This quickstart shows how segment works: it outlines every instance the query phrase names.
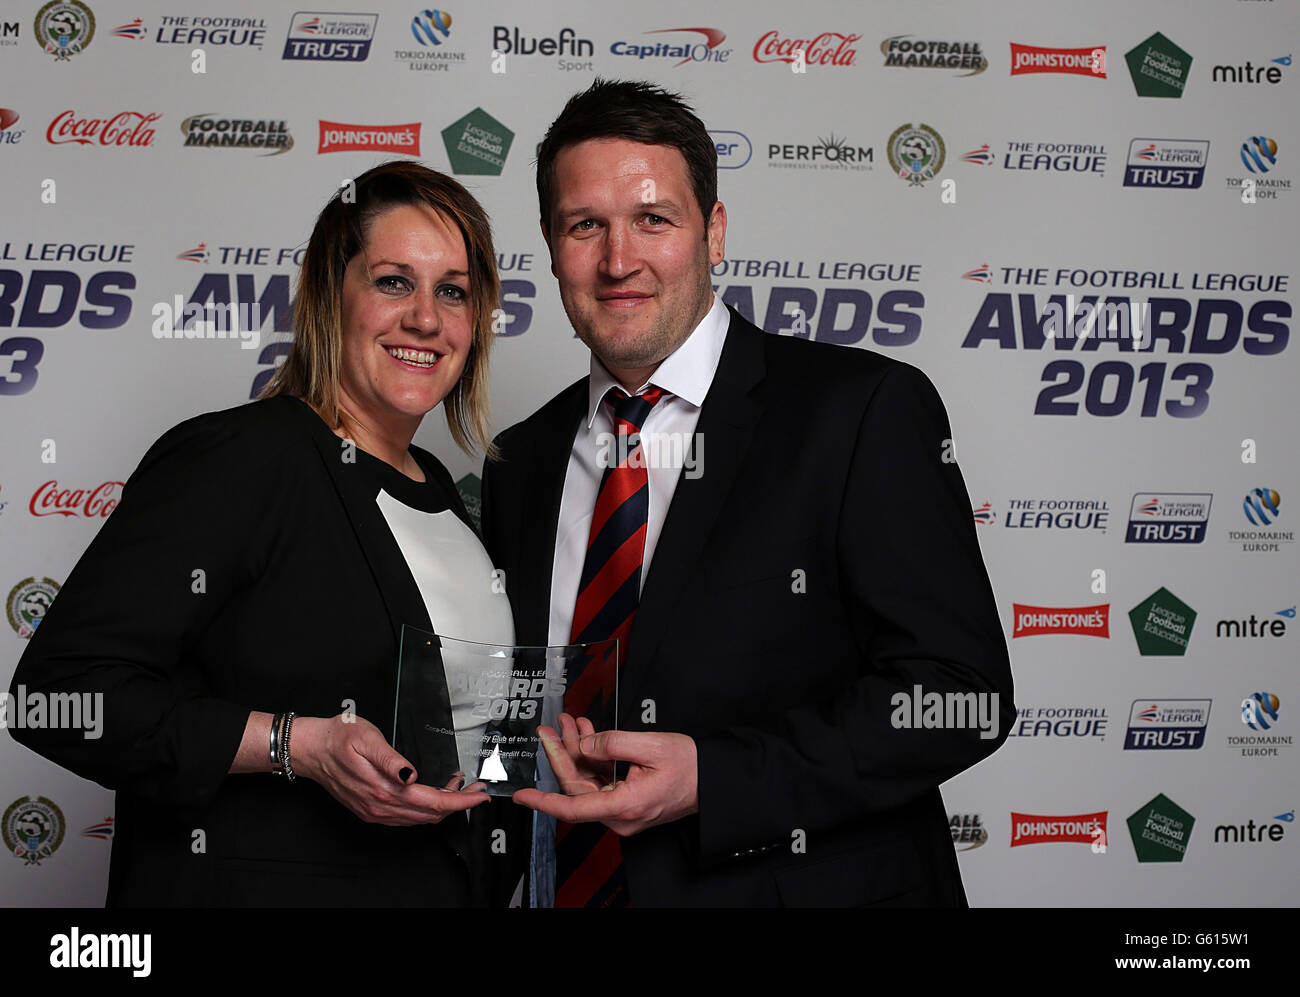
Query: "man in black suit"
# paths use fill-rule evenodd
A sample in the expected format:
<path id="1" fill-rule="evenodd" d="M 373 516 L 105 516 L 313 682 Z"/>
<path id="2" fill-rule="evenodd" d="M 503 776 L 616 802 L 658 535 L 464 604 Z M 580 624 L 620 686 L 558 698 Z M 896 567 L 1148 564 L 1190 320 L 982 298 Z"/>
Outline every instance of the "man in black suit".
<path id="1" fill-rule="evenodd" d="M 484 533 L 495 564 L 505 570 L 520 644 L 569 643 L 618 636 L 626 650 L 618 682 L 618 731 L 600 733 L 565 714 L 547 751 L 566 796 L 525 789 L 515 799 L 536 810 L 532 902 L 562 905 L 965 905 L 939 785 L 998 748 L 1015 714 L 1006 646 L 939 396 L 919 370 L 876 353 L 764 334 L 713 296 L 709 268 L 723 259 L 727 216 L 716 195 L 716 152 L 703 124 L 679 98 L 649 84 L 599 81 L 569 102 L 538 148 L 538 184 L 542 227 L 569 321 L 592 353 L 591 372 L 496 440 L 503 458 L 484 469 Z M 913 698 L 966 707 L 916 729 Z M 626 777 L 602 792 L 593 763 L 623 761 Z M 548 819 L 561 819 L 558 857 L 551 869 Z M 681 439 L 691 441 L 684 460 L 663 461 Z"/>

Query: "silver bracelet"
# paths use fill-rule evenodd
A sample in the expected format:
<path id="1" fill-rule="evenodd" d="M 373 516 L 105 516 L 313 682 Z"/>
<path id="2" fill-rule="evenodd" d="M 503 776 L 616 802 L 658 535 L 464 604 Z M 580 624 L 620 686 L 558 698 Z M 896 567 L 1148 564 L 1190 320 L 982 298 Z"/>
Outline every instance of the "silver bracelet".
<path id="1" fill-rule="evenodd" d="M 281 759 L 279 747 L 279 731 L 284 714 L 279 712 L 273 716 L 270 728 L 269 754 L 271 771 L 277 774 L 281 774 Z"/>
<path id="2" fill-rule="evenodd" d="M 281 762 L 283 773 L 288 781 L 294 781 L 296 777 L 292 769 L 290 761 L 290 741 L 292 724 L 296 713 L 287 712 L 282 729 L 281 748 Z"/>

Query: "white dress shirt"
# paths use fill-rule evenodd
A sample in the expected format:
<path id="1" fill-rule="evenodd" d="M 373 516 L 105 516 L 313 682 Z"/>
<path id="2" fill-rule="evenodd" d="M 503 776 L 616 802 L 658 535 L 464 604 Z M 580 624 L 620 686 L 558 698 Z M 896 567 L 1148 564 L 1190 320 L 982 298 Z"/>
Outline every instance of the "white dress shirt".
<path id="1" fill-rule="evenodd" d="M 680 347 L 664 360 L 636 394 L 653 385 L 669 393 L 651 409 L 639 434 L 647 468 L 649 496 L 646 537 L 641 578 L 642 588 L 681 473 L 697 477 L 703 470 L 705 455 L 703 440 L 693 440 L 701 408 L 716 373 L 731 319 L 725 307 L 715 294 L 709 311 Z M 548 644 L 569 645 L 573 616 L 597 495 L 606 465 L 619 455 L 608 446 L 615 433 L 613 414 L 603 400 L 609 389 L 620 384 L 593 353 L 590 370 L 587 418 L 577 429 L 568 462 L 556 534 L 551 590 Z M 553 907 L 555 888 L 555 819 L 535 811 L 531 873 L 530 906 Z M 544 789 L 556 789 L 543 751 L 538 753 L 538 783 Z M 558 718 L 544 715 L 545 722 L 553 726 Z"/>

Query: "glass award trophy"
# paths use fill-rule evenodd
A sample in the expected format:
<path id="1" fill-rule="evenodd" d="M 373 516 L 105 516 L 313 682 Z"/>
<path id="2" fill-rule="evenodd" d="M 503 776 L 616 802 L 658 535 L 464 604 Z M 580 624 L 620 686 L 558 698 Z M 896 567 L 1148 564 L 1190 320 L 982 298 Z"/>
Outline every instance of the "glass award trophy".
<path id="1" fill-rule="evenodd" d="M 560 712 L 575 713 L 577 702 L 598 732 L 616 728 L 618 655 L 616 640 L 581 645 L 533 647 L 481 644 L 440 636 L 405 624 L 402 629 L 392 745 L 416 767 L 418 783 L 444 789 L 457 771 L 465 773 L 465 785 L 481 781 L 490 795 L 507 796 L 524 787 L 559 792 L 536 730 L 543 723 L 557 730 Z M 584 774 L 600 785 L 614 784 L 614 763 L 585 763 Z"/>

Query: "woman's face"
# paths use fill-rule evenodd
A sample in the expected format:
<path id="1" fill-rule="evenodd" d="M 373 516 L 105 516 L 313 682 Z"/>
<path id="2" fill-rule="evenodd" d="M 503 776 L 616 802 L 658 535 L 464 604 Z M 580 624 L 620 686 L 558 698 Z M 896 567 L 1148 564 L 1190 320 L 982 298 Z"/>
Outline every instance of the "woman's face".
<path id="1" fill-rule="evenodd" d="M 342 294 L 342 360 L 339 403 L 344 412 L 360 423 L 413 434 L 423 416 L 439 404 L 453 388 L 464 369 L 473 336 L 467 255 L 463 238 L 455 225 L 427 206 L 400 205 L 373 218 L 363 248 L 346 266 Z"/>

